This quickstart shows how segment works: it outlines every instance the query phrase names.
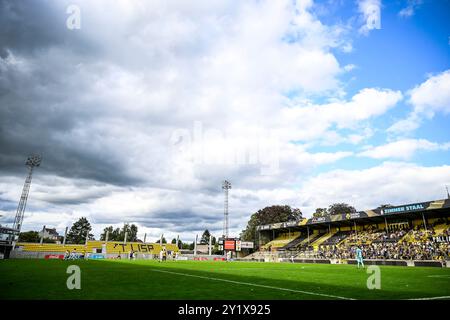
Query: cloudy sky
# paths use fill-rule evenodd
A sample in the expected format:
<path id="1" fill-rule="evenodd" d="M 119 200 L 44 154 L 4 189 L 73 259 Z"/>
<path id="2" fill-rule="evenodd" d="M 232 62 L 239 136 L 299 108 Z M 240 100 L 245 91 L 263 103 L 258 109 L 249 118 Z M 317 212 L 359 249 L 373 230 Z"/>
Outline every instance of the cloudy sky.
<path id="1" fill-rule="evenodd" d="M 35 1 L 0 0 L 0 216 L 1 225 L 11 225 L 27 172 L 24 163 L 30 153 L 42 153 L 43 162 L 34 175 L 22 230 L 38 230 L 45 224 L 61 231 L 83 215 L 92 223 L 96 237 L 106 225 L 120 226 L 125 222 L 138 224 L 141 238 L 145 232 L 155 241 L 162 232 L 169 240 L 179 234 L 186 242 L 208 227 L 217 236 L 222 233 L 223 207 L 222 179 L 230 180 L 230 234 L 238 235 L 253 212 L 268 205 L 285 204 L 300 208 L 308 218 L 316 208 L 344 201 L 361 210 L 373 208 L 382 203 L 400 204 L 446 198 L 445 185 L 450 183 L 450 0 L 277 1 L 109 1 L 105 0 Z"/>

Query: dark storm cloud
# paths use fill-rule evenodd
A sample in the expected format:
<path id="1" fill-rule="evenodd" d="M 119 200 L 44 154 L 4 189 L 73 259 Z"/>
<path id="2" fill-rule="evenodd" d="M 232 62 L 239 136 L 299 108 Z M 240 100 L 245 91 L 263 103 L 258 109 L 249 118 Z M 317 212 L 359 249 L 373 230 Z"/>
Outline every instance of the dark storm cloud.
<path id="1" fill-rule="evenodd" d="M 100 198 L 105 197 L 111 194 L 111 192 L 107 190 L 92 190 L 94 191 L 82 192 L 71 192 L 68 194 L 57 195 L 49 194 L 40 197 L 39 200 L 44 201 L 49 204 L 54 205 L 56 208 L 60 205 L 77 205 L 89 203 Z"/>
<path id="2" fill-rule="evenodd" d="M 41 119 L 39 113 L 33 118 L 32 114 L 26 112 L 12 115 L 5 112 L 4 108 L 0 108 L 0 127 L 1 131 L 0 142 L 0 171 L 5 174 L 25 174 L 24 164 L 27 156 L 31 153 L 39 153 L 44 157 L 39 172 L 50 173 L 66 177 L 90 179 L 118 185 L 126 185 L 138 183 L 138 179 L 125 175 L 123 166 L 110 154 L 86 150 L 81 146 L 72 145 L 54 139 L 60 130 L 54 127 L 37 125 Z M 0 98 L 0 103 L 4 99 Z M 66 120 L 62 118 L 62 123 Z"/>
<path id="3" fill-rule="evenodd" d="M 0 57 L 5 59 L 8 55 L 8 50 L 12 50 L 16 53 L 28 56 L 50 47 L 63 47 L 79 53 L 92 53 L 96 47 L 95 43 L 77 33 L 71 32 L 66 26 L 66 21 L 69 15 L 66 12 L 67 7 L 74 2 L 64 0 L 58 1 L 8 0 L 0 0 Z"/>
<path id="4" fill-rule="evenodd" d="M 10 201 L 2 196 L 1 192 L 0 194 L 0 210 L 8 211 L 13 210 L 15 210 L 17 206 L 17 203 Z"/>
<path id="5" fill-rule="evenodd" d="M 151 212 L 147 215 L 127 215 L 127 219 L 142 226 L 150 228 L 157 228 L 169 230 L 176 232 L 191 232 L 199 229 L 199 225 L 202 228 L 215 229 L 219 226 L 217 224 L 222 218 L 221 212 L 216 215 L 207 215 L 205 210 L 159 210 Z M 106 214 L 101 216 L 96 216 L 95 223 L 104 224 L 112 224 L 117 223 L 117 218 L 113 217 L 108 217 Z"/>
<path id="6" fill-rule="evenodd" d="M 62 43 L 63 39 L 60 25 L 64 20 L 63 12 L 57 13 L 54 6 L 50 6 L 48 1 L 12 1 L 2 0 L 0 3 L 0 46 L 3 59 L 8 49 L 14 49 L 15 51 L 27 54 L 37 49 L 51 45 Z"/>
<path id="7" fill-rule="evenodd" d="M 31 153 L 42 153 L 43 159 L 40 171 L 66 177 L 90 179 L 118 185 L 130 185 L 139 183 L 140 179 L 128 175 L 117 156 L 99 146 L 95 147 L 71 137 L 71 131 L 75 129 L 82 132 L 84 128 L 101 118 L 102 109 L 97 106 L 89 105 L 95 102 L 80 102 L 80 94 L 89 89 L 89 83 L 86 79 L 70 77 L 75 71 L 75 66 L 80 63 L 92 60 L 94 55 L 88 42 L 70 32 L 65 26 L 66 15 L 64 6 L 45 1 L 0 1 L 0 58 L 0 105 L 0 171 L 4 174 L 23 174 L 26 157 Z"/>

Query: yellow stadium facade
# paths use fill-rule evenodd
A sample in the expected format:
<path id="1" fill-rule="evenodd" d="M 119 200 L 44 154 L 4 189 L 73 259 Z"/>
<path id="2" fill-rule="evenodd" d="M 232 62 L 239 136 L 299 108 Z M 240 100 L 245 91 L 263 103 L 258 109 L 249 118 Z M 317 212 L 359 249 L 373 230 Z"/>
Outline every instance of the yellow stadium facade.
<path id="1" fill-rule="evenodd" d="M 111 241 L 106 242 L 102 241 L 88 241 L 86 245 L 78 244 L 57 244 L 45 243 L 41 244 L 37 243 L 16 243 L 16 249 L 25 252 L 37 252 L 60 253 L 70 252 L 74 251 L 81 253 L 113 254 L 127 254 L 131 252 L 142 254 L 157 255 L 160 251 L 164 249 L 167 251 L 178 252 L 179 250 L 176 244 L 164 244 L 154 243 L 126 242 L 128 243 Z"/>

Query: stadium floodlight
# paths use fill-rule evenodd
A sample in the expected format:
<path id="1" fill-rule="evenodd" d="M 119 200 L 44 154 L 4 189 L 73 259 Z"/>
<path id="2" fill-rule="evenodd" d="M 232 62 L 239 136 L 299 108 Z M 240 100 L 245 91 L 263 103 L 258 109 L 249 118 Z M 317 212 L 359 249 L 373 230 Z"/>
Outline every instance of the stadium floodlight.
<path id="1" fill-rule="evenodd" d="M 29 169 L 27 177 L 24 184 L 21 196 L 14 221 L 13 228 L 18 237 L 20 233 L 24 216 L 25 210 L 30 188 L 32 178 L 32 174 L 35 167 L 39 167 L 41 163 L 42 157 L 36 154 L 33 154 L 27 158 L 27 160 L 25 164 Z M 14 232 L 11 236 L 13 241 L 15 240 Z"/>
<path id="2" fill-rule="evenodd" d="M 224 214 L 223 233 L 223 237 L 224 239 L 228 238 L 229 234 L 229 230 L 228 211 L 228 190 L 231 189 L 231 184 L 229 181 L 225 180 L 222 184 L 222 188 L 224 191 Z"/>
<path id="3" fill-rule="evenodd" d="M 32 155 L 27 158 L 26 165 L 30 167 L 36 167 L 40 166 L 42 158 L 40 155 Z"/>

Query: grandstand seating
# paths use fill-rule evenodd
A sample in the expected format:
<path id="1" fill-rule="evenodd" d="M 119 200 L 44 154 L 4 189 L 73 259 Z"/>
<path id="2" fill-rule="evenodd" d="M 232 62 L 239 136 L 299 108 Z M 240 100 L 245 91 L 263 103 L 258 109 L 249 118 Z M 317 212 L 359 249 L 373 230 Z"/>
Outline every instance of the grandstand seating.
<path id="1" fill-rule="evenodd" d="M 308 248 L 313 242 L 321 236 L 319 233 L 313 233 L 308 237 L 310 238 L 306 237 L 305 240 L 300 243 L 297 247 L 298 250 L 304 250 Z"/>
<path id="2" fill-rule="evenodd" d="M 300 250 L 308 247 L 313 241 L 317 240 L 317 238 L 321 236 L 317 233 L 311 233 L 308 239 L 307 235 L 301 235 L 297 232 L 298 233 L 290 233 L 297 237 L 288 239 L 284 238 L 281 240 L 277 240 L 277 238 L 263 246 L 263 249 L 266 250 L 270 248 L 278 250 Z M 271 246 L 274 242 L 276 246 Z"/>
<path id="3" fill-rule="evenodd" d="M 382 231 L 378 232 L 380 234 L 379 235 L 376 239 L 372 241 L 373 243 L 388 242 L 396 243 L 402 240 L 402 238 L 406 236 L 408 232 L 407 230 L 401 229 L 403 230 L 399 230 L 391 232 Z"/>
<path id="4" fill-rule="evenodd" d="M 20 248 L 24 251 L 37 252 L 59 252 L 63 253 L 67 250 L 71 251 L 75 250 L 79 252 L 83 252 L 85 250 L 85 246 L 84 245 L 80 245 L 68 244 L 64 246 L 62 244 L 42 243 L 44 244 L 36 243 L 17 243 L 15 248 Z"/>
<path id="5" fill-rule="evenodd" d="M 335 233 L 330 237 L 323 242 L 322 245 L 336 245 L 348 237 L 352 232 L 353 231 L 339 231 Z"/>
<path id="6" fill-rule="evenodd" d="M 370 244 L 384 235 L 385 233 L 384 231 L 374 230 L 367 230 L 363 231 L 357 232 L 352 232 L 339 244 L 337 245 L 349 245 L 366 244 Z"/>
<path id="7" fill-rule="evenodd" d="M 287 250 L 296 250 L 300 244 L 307 240 L 307 235 L 303 235 L 298 237 L 284 246 L 282 249 Z"/>
<path id="8" fill-rule="evenodd" d="M 332 231 L 330 232 L 325 234 L 321 236 L 313 242 L 310 244 L 313 246 L 314 250 L 317 250 L 322 243 L 323 243 L 333 236 L 336 232 L 337 231 Z"/>
<path id="9" fill-rule="evenodd" d="M 356 232 L 350 228 L 339 231 L 335 230 L 325 234 L 312 233 L 309 238 L 302 234 L 286 244 L 287 239 L 282 236 L 265 245 L 277 245 L 279 240 L 285 244 L 281 249 L 285 249 L 285 253 L 279 251 L 279 247 L 272 252 L 254 253 L 253 257 L 263 257 L 267 258 L 267 254 L 272 255 L 272 259 L 293 256 L 297 258 L 332 259 L 354 259 L 355 245 L 362 246 L 365 258 L 372 259 L 443 260 L 450 260 L 450 227 L 449 220 L 436 219 L 427 223 L 427 229 L 417 220 L 411 224 L 399 222 L 386 226 L 375 224 L 360 226 Z"/>
<path id="10" fill-rule="evenodd" d="M 295 239 L 300 236 L 300 232 L 295 232 L 291 233 L 283 233 L 279 235 L 274 239 L 263 246 L 263 249 L 267 250 L 272 249 L 282 248 Z"/>
<path id="11" fill-rule="evenodd" d="M 42 243 L 44 244 L 36 243 L 17 243 L 16 247 L 24 251 L 35 252 L 46 252 L 63 253 L 67 251 L 74 251 L 81 253 L 91 253 L 102 252 L 102 249 L 105 242 L 101 241 L 88 241 L 87 245 L 77 244 L 60 244 Z M 122 242 L 106 242 L 106 254 L 113 254 L 128 253 L 132 251 L 140 253 L 157 254 L 161 251 L 161 245 L 153 243 L 146 243 L 130 242 L 125 244 Z M 178 251 L 178 247 L 174 244 L 163 244 L 167 251 Z"/>

